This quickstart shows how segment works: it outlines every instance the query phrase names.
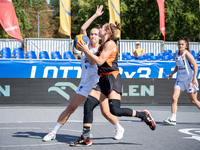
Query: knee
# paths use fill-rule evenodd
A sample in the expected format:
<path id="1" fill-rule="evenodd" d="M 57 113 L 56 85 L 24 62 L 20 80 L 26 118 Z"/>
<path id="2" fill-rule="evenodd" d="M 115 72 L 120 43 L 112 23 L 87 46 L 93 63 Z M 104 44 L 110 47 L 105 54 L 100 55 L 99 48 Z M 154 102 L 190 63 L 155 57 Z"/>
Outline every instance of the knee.
<path id="1" fill-rule="evenodd" d="M 174 95 L 172 95 L 172 102 L 178 102 L 178 96 Z"/>
<path id="2" fill-rule="evenodd" d="M 93 112 L 93 110 L 99 103 L 99 101 L 95 98 L 89 95 L 87 99 L 84 104 L 84 114 L 87 114 L 91 112 L 92 110 Z"/>
<path id="3" fill-rule="evenodd" d="M 113 115 L 121 117 L 121 115 L 120 108 L 115 108 L 114 107 L 110 108 L 111 115 L 112 113 Z"/>
<path id="4" fill-rule="evenodd" d="M 107 119 L 111 118 L 112 114 L 108 111 L 104 111 L 103 110 L 102 115 Z"/>
<path id="5" fill-rule="evenodd" d="M 195 105 L 196 105 L 196 101 L 198 101 L 192 98 L 190 98 L 191 103 Z"/>

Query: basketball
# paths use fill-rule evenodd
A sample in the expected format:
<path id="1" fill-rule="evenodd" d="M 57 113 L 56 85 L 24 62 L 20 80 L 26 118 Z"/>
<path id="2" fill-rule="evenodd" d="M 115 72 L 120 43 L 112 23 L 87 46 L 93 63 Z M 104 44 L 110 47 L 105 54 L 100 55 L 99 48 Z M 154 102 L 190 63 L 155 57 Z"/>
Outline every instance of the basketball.
<path id="1" fill-rule="evenodd" d="M 80 50 L 80 48 L 77 43 L 81 41 L 83 41 L 81 42 L 85 44 L 85 45 L 89 42 L 90 45 L 90 41 L 89 37 L 83 34 L 80 34 L 78 35 L 74 38 L 74 45 L 77 50 Z"/>

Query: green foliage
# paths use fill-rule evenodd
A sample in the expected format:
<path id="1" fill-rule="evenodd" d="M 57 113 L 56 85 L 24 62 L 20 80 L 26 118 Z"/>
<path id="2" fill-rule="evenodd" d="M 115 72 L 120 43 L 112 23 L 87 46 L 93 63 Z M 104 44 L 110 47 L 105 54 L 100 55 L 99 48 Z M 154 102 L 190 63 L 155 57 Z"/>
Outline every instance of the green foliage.
<path id="1" fill-rule="evenodd" d="M 132 1 L 128 0 L 120 0 L 120 10 L 122 31 L 121 32 L 121 39 L 129 39 L 152 40 L 162 40 L 164 39 L 160 31 L 159 26 L 159 14 L 158 5 L 156 0 L 136 0 Z M 53 7 L 54 11 L 53 16 L 46 12 L 40 13 L 40 37 L 59 38 L 70 38 L 66 36 L 59 33 L 58 30 L 60 25 L 59 12 L 59 0 L 51 0 L 49 6 L 45 0 L 13 0 L 13 4 L 15 8 L 23 38 L 37 38 L 37 15 L 39 11 L 51 9 L 50 6 Z M 189 37 L 191 41 L 200 41 L 200 21 L 199 2 L 196 0 L 165 0 L 165 25 L 166 41 L 177 41 L 180 37 L 185 36 Z M 109 21 L 109 17 L 108 0 L 71 0 L 71 38 L 73 39 L 76 35 L 80 33 L 80 29 L 84 22 L 88 19 L 95 13 L 97 5 L 104 5 L 104 14 L 95 20 L 94 21 L 87 30 L 88 34 L 91 29 L 97 24 L 103 24 Z M 1 33 L 0 38 L 10 38 L 0 26 L 0 31 Z"/>

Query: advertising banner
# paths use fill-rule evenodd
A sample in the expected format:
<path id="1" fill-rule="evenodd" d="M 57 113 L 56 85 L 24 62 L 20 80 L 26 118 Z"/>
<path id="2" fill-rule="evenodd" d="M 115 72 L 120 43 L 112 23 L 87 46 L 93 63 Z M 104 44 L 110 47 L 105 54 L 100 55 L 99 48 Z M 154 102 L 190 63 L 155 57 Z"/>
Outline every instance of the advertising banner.
<path id="1" fill-rule="evenodd" d="M 0 78 L 0 104 L 35 104 L 39 105 L 48 104 L 58 105 L 69 104 L 72 97 L 78 86 L 80 79 L 73 78 L 69 78 L 63 79 L 64 78 L 56 79 L 45 79 L 37 78 L 33 79 L 25 78 L 24 79 L 18 78 L 8 79 L 10 78 Z M 171 105 L 171 99 L 174 85 L 176 80 L 174 79 L 169 80 L 165 79 L 126 79 L 122 78 L 123 85 L 122 100 L 122 104 L 154 104 L 152 105 L 158 104 Z M 187 92 L 185 92 L 180 96 L 179 104 L 191 104 Z"/>
<path id="2" fill-rule="evenodd" d="M 69 61 L 49 60 L 0 60 L 0 78 L 81 78 L 81 65 L 80 61 Z M 119 68 L 122 78 L 144 78 L 166 78 L 166 75 L 170 74 L 174 69 L 175 67 L 175 62 L 145 62 L 139 61 L 135 62 L 119 61 Z M 176 78 L 177 74 L 174 74 L 172 78 Z M 199 71 L 196 77 L 200 78 Z M 197 62 L 198 66 L 200 63 Z"/>

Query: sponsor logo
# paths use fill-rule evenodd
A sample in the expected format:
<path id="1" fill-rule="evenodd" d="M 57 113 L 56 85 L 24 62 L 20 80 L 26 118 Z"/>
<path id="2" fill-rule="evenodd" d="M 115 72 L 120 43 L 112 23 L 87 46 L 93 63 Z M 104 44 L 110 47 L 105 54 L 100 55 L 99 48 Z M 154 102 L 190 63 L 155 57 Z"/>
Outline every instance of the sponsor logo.
<path id="1" fill-rule="evenodd" d="M 10 85 L 5 85 L 5 87 L 4 89 L 1 85 L 0 88 L 0 96 L 3 95 L 6 97 L 10 97 Z"/>
<path id="2" fill-rule="evenodd" d="M 127 93 L 124 89 L 124 85 L 122 88 L 122 96 L 148 96 L 146 95 L 150 96 L 154 96 L 154 85 L 149 85 L 149 87 L 148 87 L 145 85 L 128 85 L 128 89 Z"/>
<path id="3" fill-rule="evenodd" d="M 48 92 L 50 92 L 54 91 L 58 93 L 65 98 L 65 99 L 70 100 L 70 95 L 68 94 L 63 90 L 67 89 L 65 88 L 68 87 L 72 88 L 75 92 L 77 88 L 77 86 L 70 82 L 57 82 L 56 84 L 48 89 Z"/>
<path id="4" fill-rule="evenodd" d="M 122 96 L 148 96 L 146 95 L 150 96 L 154 96 L 154 85 L 149 85 L 149 87 L 145 85 L 128 85 L 128 91 L 124 90 L 124 86 L 122 88 Z M 77 87 L 77 86 L 70 82 L 57 82 L 56 84 L 48 89 L 48 92 L 50 92 L 54 91 L 58 93 L 65 98 L 65 99 L 70 100 L 70 95 L 65 92 L 66 87 L 69 87 L 75 91 L 76 91 Z M 83 88 L 81 87 L 78 89 L 80 90 Z M 127 85 L 126 87 L 125 89 L 127 89 Z"/>
<path id="5" fill-rule="evenodd" d="M 183 139 L 194 139 L 200 141 L 200 128 L 188 128 L 186 129 L 179 129 L 178 131 L 185 134 L 189 135 L 189 137 L 183 137 Z"/>
<path id="6" fill-rule="evenodd" d="M 9 27 L 4 30 L 7 31 L 14 30 L 18 28 L 18 26 L 11 26 L 13 27 Z"/>

